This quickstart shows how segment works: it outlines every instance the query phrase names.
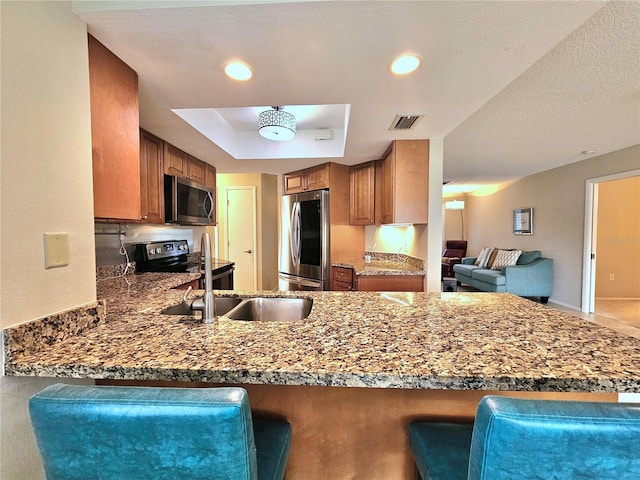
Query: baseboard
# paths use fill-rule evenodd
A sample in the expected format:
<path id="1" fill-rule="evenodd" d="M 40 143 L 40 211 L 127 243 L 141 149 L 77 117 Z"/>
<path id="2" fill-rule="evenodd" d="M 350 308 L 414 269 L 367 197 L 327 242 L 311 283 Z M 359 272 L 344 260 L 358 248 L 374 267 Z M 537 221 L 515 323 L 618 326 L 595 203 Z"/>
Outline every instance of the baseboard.
<path id="1" fill-rule="evenodd" d="M 580 307 L 562 302 L 555 300 L 552 296 L 549 300 L 548 304 L 554 304 L 550 306 L 556 305 L 573 310 L 575 310 L 579 312 L 581 312 L 581 307 Z"/>

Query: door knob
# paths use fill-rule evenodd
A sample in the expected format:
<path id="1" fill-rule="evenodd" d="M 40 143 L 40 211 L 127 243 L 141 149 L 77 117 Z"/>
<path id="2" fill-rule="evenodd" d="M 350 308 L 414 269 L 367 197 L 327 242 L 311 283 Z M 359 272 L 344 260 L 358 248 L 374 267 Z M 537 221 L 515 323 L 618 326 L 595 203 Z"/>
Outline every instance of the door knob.
<path id="1" fill-rule="evenodd" d="M 250 249 L 248 250 L 243 251 L 246 253 L 247 253 L 251 254 L 252 252 L 252 250 Z"/>

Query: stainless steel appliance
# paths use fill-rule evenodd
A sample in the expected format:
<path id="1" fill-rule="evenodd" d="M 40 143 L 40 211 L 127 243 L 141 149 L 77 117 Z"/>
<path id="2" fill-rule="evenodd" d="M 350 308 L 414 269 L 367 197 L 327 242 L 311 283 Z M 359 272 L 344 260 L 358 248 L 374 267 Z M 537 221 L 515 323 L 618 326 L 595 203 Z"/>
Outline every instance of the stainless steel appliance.
<path id="1" fill-rule="evenodd" d="M 167 240 L 135 244 L 134 257 L 136 261 L 136 271 L 141 272 L 189 272 L 193 273 L 204 272 L 202 260 L 189 260 L 189 249 L 187 240 Z M 236 263 L 220 259 L 212 259 L 212 274 L 213 288 L 219 290 L 233 290 L 233 274 Z M 202 280 L 200 288 L 204 287 Z"/>
<path id="2" fill-rule="evenodd" d="M 282 196 L 282 224 L 279 272 L 279 290 L 329 290 L 329 239 L 329 191 L 324 190 Z"/>
<path id="3" fill-rule="evenodd" d="M 208 225 L 213 223 L 213 214 L 215 210 L 214 190 L 177 176 L 164 175 L 165 211 L 165 222 L 170 223 L 176 223 L 184 225 Z"/>

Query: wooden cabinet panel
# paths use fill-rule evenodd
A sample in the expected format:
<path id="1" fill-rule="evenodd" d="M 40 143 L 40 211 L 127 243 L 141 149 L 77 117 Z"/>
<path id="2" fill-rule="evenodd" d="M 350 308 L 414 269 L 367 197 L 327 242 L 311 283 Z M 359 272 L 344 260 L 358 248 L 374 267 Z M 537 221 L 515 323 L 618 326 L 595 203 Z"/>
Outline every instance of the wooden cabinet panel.
<path id="1" fill-rule="evenodd" d="M 375 186 L 376 162 L 368 162 L 350 167 L 350 225 L 371 225 L 375 223 Z"/>
<path id="2" fill-rule="evenodd" d="M 187 177 L 187 162 L 186 153 L 170 144 L 166 142 L 164 144 L 164 173 L 168 175 L 173 175 L 183 177 Z"/>
<path id="3" fill-rule="evenodd" d="M 429 144 L 429 140 L 395 140 L 384 155 L 378 177 L 381 189 L 380 196 L 380 209 L 379 222 L 383 224 L 392 223 L 409 223 L 426 224 L 428 220 Z"/>
<path id="4" fill-rule="evenodd" d="M 139 130 L 138 80 L 136 72 L 129 67 L 93 37 L 88 35 L 88 46 L 93 171 L 94 217 L 107 220 L 139 220 L 141 215 L 140 195 Z"/>
<path id="5" fill-rule="evenodd" d="M 393 291 L 422 292 L 424 289 L 424 276 L 392 275 L 360 276 L 356 277 L 356 290 L 361 291 Z"/>
<path id="6" fill-rule="evenodd" d="M 150 223 L 164 223 L 164 193 L 163 170 L 163 153 L 164 149 L 162 140 L 141 129 L 140 134 L 140 190 L 141 218 L 143 222 Z"/>
<path id="7" fill-rule="evenodd" d="M 330 163 L 320 165 L 303 170 L 288 173 L 284 175 L 284 186 L 285 194 L 302 193 L 300 192 L 309 191 L 330 188 Z"/>

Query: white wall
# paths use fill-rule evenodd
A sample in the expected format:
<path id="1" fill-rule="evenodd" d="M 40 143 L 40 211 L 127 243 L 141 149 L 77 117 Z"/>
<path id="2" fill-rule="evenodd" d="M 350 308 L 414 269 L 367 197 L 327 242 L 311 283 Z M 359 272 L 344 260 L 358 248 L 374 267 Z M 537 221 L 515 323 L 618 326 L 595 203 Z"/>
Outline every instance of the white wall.
<path id="1" fill-rule="evenodd" d="M 526 177 L 493 194 L 485 196 L 467 195 L 465 206 L 465 227 L 469 241 L 468 256 L 475 256 L 483 246 L 491 246 L 529 250 L 541 250 L 543 255 L 553 259 L 554 264 L 552 301 L 580 310 L 581 305 L 583 248 L 586 180 L 603 176 L 637 169 L 640 161 L 640 144 L 625 149 Z M 512 210 L 520 207 L 534 207 L 532 236 L 514 235 L 512 231 Z M 636 216 L 639 212 L 637 204 L 633 209 Z"/>
<path id="2" fill-rule="evenodd" d="M 96 301 L 93 218 L 90 117 L 86 25 L 71 13 L 70 2 L 4 2 L 0 3 L 1 41 L 1 120 L 0 243 L 0 324 L 3 328 L 61 311 Z M 17 378 L 2 376 L 1 380 L 1 440 L 0 478 L 10 480 L 36 480 L 44 478 L 27 413 L 28 397 L 56 379 Z M 70 262 L 68 266 L 44 270 L 43 232 L 69 232 Z"/>
<path id="3" fill-rule="evenodd" d="M 95 275 L 90 115 L 86 25 L 70 11 L 70 2 L 2 2 L 1 33 L 2 46 L 1 65 L 2 98 L 1 147 L 1 207 L 0 212 L 2 249 L 1 254 L 2 301 L 0 313 L 0 326 L 6 327 L 96 301 Z M 44 232 L 68 232 L 70 257 L 68 266 L 44 269 L 43 236 Z"/>

